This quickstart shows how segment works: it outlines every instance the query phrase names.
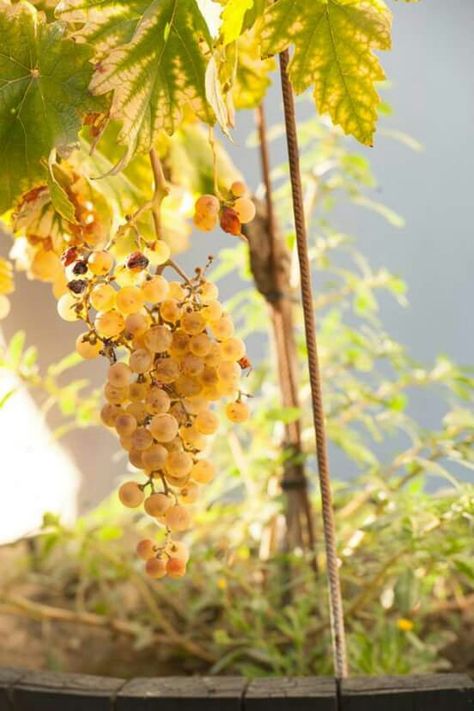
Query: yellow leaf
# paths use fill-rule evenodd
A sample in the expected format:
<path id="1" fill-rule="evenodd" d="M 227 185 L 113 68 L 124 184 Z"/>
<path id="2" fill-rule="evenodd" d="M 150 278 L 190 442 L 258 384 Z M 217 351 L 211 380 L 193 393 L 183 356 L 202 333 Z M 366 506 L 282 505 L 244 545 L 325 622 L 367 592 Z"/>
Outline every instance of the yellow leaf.
<path id="1" fill-rule="evenodd" d="M 289 76 L 296 93 L 301 93 L 314 84 L 314 97 L 319 111 L 330 115 L 334 123 L 363 143 L 371 146 L 377 122 L 377 108 L 380 102 L 374 83 L 386 77 L 373 49 L 385 50 L 391 47 L 391 13 L 381 0 L 278 0 L 265 11 L 262 44 L 264 57 L 282 51 L 293 44 L 295 48 L 289 68 Z"/>

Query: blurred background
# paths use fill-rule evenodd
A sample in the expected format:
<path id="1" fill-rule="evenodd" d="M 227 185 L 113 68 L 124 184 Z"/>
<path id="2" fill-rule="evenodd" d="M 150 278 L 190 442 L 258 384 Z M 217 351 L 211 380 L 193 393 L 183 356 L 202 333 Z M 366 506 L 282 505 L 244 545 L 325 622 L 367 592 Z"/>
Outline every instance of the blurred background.
<path id="1" fill-rule="evenodd" d="M 474 342 L 472 308 L 474 302 L 472 192 L 474 97 L 473 59 L 474 5 L 470 0 L 432 1 L 407 6 L 401 3 L 390 3 L 394 14 L 394 49 L 381 59 L 391 82 L 382 92 L 394 113 L 382 117 L 374 149 L 356 148 L 369 157 L 379 186 L 371 192 L 372 201 L 382 201 L 392 212 L 381 214 L 340 201 L 333 222 L 346 233 L 357 235 L 359 246 L 375 266 L 384 266 L 407 281 L 410 308 L 404 309 L 392 299 L 382 297 L 381 316 L 387 331 L 406 346 L 414 358 L 431 363 L 437 354 L 444 353 L 464 366 L 474 363 Z M 61 511 L 67 520 L 74 517 L 76 510 L 86 511 L 111 491 L 122 472 L 114 437 L 96 428 L 76 430 L 55 443 L 31 395 L 25 391 L 15 393 L 0 412 L 3 468 L 23 472 L 20 478 L 7 477 L 0 505 L 0 540 L 12 540 L 38 525 L 43 510 Z M 38 345 L 40 366 L 65 357 L 82 327 L 66 323 L 57 316 L 55 301 L 48 288 L 19 274 L 10 316 L 2 325 L 6 341 L 19 329 L 25 329 L 29 342 Z M 238 116 L 238 127 L 226 147 L 253 190 L 259 188 L 260 172 L 257 150 L 248 143 L 255 126 L 252 111 Z M 193 234 L 190 249 L 179 261 L 190 271 L 207 256 L 233 244 L 231 236 Z M 421 392 L 410 401 L 411 414 L 428 427 L 439 417 L 429 394 Z M 99 387 L 103 382 L 103 363 L 88 362 L 78 367 L 76 376 L 88 378 Z M 266 102 L 269 125 L 281 122 L 279 85 L 273 87 Z M 272 143 L 272 162 L 276 166 L 285 160 L 285 145 L 281 138 Z M 261 339 L 255 337 L 249 341 L 250 358 L 257 363 L 263 352 Z M 230 278 L 222 285 L 223 296 L 231 296 L 239 290 L 238 278 Z M 333 454 L 338 477 L 351 475 L 343 469 L 343 461 Z M 299 102 L 301 117 L 307 117 L 314 109 L 308 102 Z M 399 131 L 414 138 L 406 144 L 394 139 Z M 1 244 L 1 253 L 6 255 L 10 246 L 5 238 Z M 2 381 L 2 393 L 8 391 L 12 383 Z M 15 503 L 22 495 L 23 505 L 20 514 Z M 29 493 L 24 495 L 26 479 Z"/>

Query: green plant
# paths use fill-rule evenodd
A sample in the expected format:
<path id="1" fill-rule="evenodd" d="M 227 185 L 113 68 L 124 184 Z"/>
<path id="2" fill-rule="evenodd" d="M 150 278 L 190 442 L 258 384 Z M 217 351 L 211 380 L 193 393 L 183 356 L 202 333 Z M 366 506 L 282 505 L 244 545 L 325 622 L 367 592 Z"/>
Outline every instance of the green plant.
<path id="1" fill-rule="evenodd" d="M 95 521 L 81 521 L 76 531 L 68 531 L 50 517 L 35 544 L 32 561 L 44 575 L 57 571 L 59 585 L 71 580 L 79 610 L 61 614 L 80 623 L 108 626 L 147 644 L 159 641 L 216 671 L 328 672 L 328 614 L 322 582 L 327 572 L 330 583 L 330 607 L 335 618 L 336 675 L 346 674 L 337 552 L 343 563 L 341 573 L 353 662 L 359 671 L 408 670 L 408 657 L 420 669 L 435 663 L 440 643 L 414 625 L 410 616 L 434 598 L 455 593 L 443 576 L 443 586 L 432 578 L 456 570 L 454 581 L 461 596 L 467 591 L 465 560 L 471 513 L 468 487 L 456 482 L 452 466 L 472 467 L 472 374 L 442 358 L 433 367 L 423 369 L 385 332 L 377 314 L 377 292 L 382 288 L 403 303 L 404 282 L 384 269 L 373 270 L 351 237 L 341 234 L 331 219 L 331 207 L 340 196 L 400 224 L 397 214 L 368 197 L 366 189 L 374 183 L 367 161 L 347 147 L 342 132 L 372 145 L 380 100 L 374 86 L 385 76 L 375 52 L 390 47 L 390 12 L 382 1 L 202 3 L 197 0 L 4 2 L 0 4 L 0 29 L 6 45 L 0 60 L 0 209 L 15 240 L 15 265 L 50 285 L 65 321 L 84 320 L 85 330 L 75 346 L 82 358 L 103 355 L 110 363 L 102 421 L 117 430 L 132 464 L 146 473 L 146 481 L 123 484 L 119 498 L 134 509 L 148 491 L 145 508 L 165 529 L 155 537 L 140 516 L 137 524 L 149 535 L 138 546 L 151 578 L 184 574 L 187 552 L 183 544 L 169 544 L 169 533 L 186 529 L 189 518 L 183 506 L 194 498 L 198 485 L 211 477 L 199 454 L 216 424 L 215 414 L 202 415 L 197 400 L 232 399 L 225 409 L 231 422 L 245 422 L 247 393 L 238 383 L 239 366 L 248 366 L 241 341 L 233 338 L 230 317 L 222 315 L 210 275 L 216 281 L 237 268 L 271 303 L 254 258 L 253 240 L 268 240 L 290 263 L 298 252 L 305 334 L 296 301 L 297 278 L 274 283 L 285 292 L 278 326 L 278 308 L 274 299 L 274 332 L 281 344 L 295 335 L 290 349 L 279 348 L 280 382 L 268 362 L 257 364 L 249 381 L 255 397 L 252 418 L 239 437 L 227 423 L 214 445 L 215 466 L 225 473 L 203 496 L 194 534 L 193 579 L 182 588 L 189 611 L 174 602 L 168 581 L 155 590 L 120 553 L 121 527 Z M 290 184 L 282 180 L 273 192 L 267 164 L 265 209 L 249 200 L 242 177 L 215 138 L 214 125 L 228 135 L 234 122 L 234 110 L 261 107 L 279 52 L 296 235 L 290 222 Z M 12 342 L 3 364 L 29 383 L 45 390 L 69 418 L 66 428 L 90 423 L 96 394 L 84 397 L 86 383 L 74 381 L 61 393 L 55 378 L 77 360 L 73 357 L 39 377 L 31 351 L 21 355 L 21 336 Z M 350 484 L 337 483 L 338 550 L 336 551 L 312 308 L 309 259 L 326 280 L 316 295 L 328 439 L 360 477 Z M 189 278 L 171 256 L 186 247 L 191 219 L 206 232 L 218 226 L 233 237 L 247 237 L 220 251 L 217 268 L 203 265 Z M 438 431 L 427 432 L 411 417 L 407 406 L 412 388 L 435 387 L 447 395 L 448 406 Z M 242 335 L 267 330 L 266 308 L 253 285 L 241 289 L 230 304 Z M 300 166 L 292 94 L 314 86 L 314 100 L 325 118 L 299 124 L 298 133 L 304 149 Z M 45 617 L 62 617 L 55 607 L 45 608 L 12 594 L 7 576 L 3 604 Z M 11 266 L 0 263 L 0 316 L 7 316 L 12 285 Z M 134 583 L 141 599 L 129 617 L 119 605 L 118 591 Z M 423 487 L 425 476 L 443 477 L 453 489 L 448 494 L 427 494 Z M 283 472 L 285 488 L 296 483 L 299 493 L 287 496 L 285 529 L 278 483 Z M 301 397 L 283 391 L 286 374 L 293 378 L 300 365 Z M 316 458 L 323 506 L 302 487 L 315 479 Z M 187 353 L 191 337 L 200 337 L 207 354 Z M 401 443 L 395 456 L 379 455 L 381 442 Z M 366 638 L 372 633 L 385 650 L 377 658 Z M 170 283 L 161 275 L 173 269 L 180 281 Z M 267 136 L 261 123 L 259 137 L 263 158 Z M 439 551 L 446 551 L 449 567 L 442 568 Z M 318 434 L 315 455 L 311 413 Z M 262 271 L 273 278 L 275 262 Z M 327 548 L 322 556 L 321 520 Z M 211 591 L 208 579 L 223 580 Z M 317 513 L 316 535 L 310 497 Z M 301 367 L 307 358 L 311 377 Z"/>

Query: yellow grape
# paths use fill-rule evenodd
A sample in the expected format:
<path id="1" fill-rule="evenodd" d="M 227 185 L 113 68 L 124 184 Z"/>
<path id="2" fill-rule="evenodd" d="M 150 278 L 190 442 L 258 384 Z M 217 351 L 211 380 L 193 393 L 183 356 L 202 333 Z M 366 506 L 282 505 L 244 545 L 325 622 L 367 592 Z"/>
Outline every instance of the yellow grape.
<path id="1" fill-rule="evenodd" d="M 175 541 L 171 539 L 167 544 L 165 550 L 168 555 L 172 558 L 177 559 L 181 559 L 186 563 L 189 559 L 189 549 L 183 542 L 179 541 Z"/>
<path id="2" fill-rule="evenodd" d="M 146 373 L 152 367 L 153 363 L 153 356 L 148 350 L 144 349 L 137 349 L 132 352 L 129 359 L 130 368 L 134 373 L 141 374 Z"/>
<path id="3" fill-rule="evenodd" d="M 177 300 L 170 298 L 168 298 L 161 303 L 160 308 L 160 314 L 163 319 L 164 320 L 170 323 L 175 323 L 179 320 L 181 316 L 182 310 Z"/>
<path id="4" fill-rule="evenodd" d="M 203 231 L 211 231 L 217 227 L 218 221 L 218 213 L 210 213 L 196 212 L 193 217 L 193 222 L 197 228 Z"/>
<path id="5" fill-rule="evenodd" d="M 185 504 L 190 504 L 194 503 L 197 499 L 199 494 L 199 489 L 198 485 L 192 482 L 188 482 L 181 490 L 179 494 L 179 499 L 180 503 Z"/>
<path id="6" fill-rule="evenodd" d="M 220 208 L 220 204 L 219 200 L 215 195 L 209 194 L 204 194 L 197 199 L 195 205 L 195 213 L 212 214 L 217 214 Z"/>
<path id="7" fill-rule="evenodd" d="M 205 329 L 206 323 L 204 318 L 200 312 L 196 311 L 192 311 L 184 314 L 181 319 L 181 327 L 184 332 L 190 335 L 196 335 L 200 333 Z"/>
<path id="8" fill-rule="evenodd" d="M 76 351 L 82 358 L 87 359 L 92 359 L 97 358 L 103 348 L 102 342 L 98 339 L 94 340 L 96 341 L 89 340 L 91 334 L 85 333 L 78 336 L 76 340 Z"/>
<path id="9" fill-rule="evenodd" d="M 172 451 L 169 455 L 165 464 L 165 469 L 168 474 L 175 478 L 181 479 L 189 474 L 193 465 L 193 461 L 192 457 L 189 453 L 182 451 Z"/>
<path id="10" fill-rule="evenodd" d="M 169 285 L 167 280 L 162 275 L 156 275 L 144 282 L 141 287 L 145 300 L 154 304 L 161 302 L 167 298 L 169 293 Z"/>
<path id="11" fill-rule="evenodd" d="M 180 302 L 186 298 L 186 290 L 182 287 L 180 283 L 172 280 L 169 284 L 169 298 L 173 298 Z"/>
<path id="12" fill-rule="evenodd" d="M 137 483 L 132 481 L 128 481 L 120 486 L 118 494 L 121 502 L 124 506 L 131 508 L 135 508 L 139 506 L 143 503 L 144 497 L 143 491 Z"/>
<path id="13" fill-rule="evenodd" d="M 227 315 L 223 314 L 217 321 L 213 321 L 210 323 L 210 327 L 215 337 L 219 340 L 225 340 L 233 336 L 234 332 L 234 327 L 231 318 Z"/>
<path id="14" fill-rule="evenodd" d="M 168 576 L 173 579 L 179 578 L 185 575 L 186 571 L 186 565 L 181 559 L 170 558 L 167 562 L 166 567 L 166 571 Z"/>
<path id="15" fill-rule="evenodd" d="M 132 443 L 131 436 L 125 436 L 125 435 L 119 437 L 119 441 L 121 446 L 124 450 L 128 452 L 132 449 L 133 445 Z"/>
<path id="16" fill-rule="evenodd" d="M 218 287 L 211 282 L 204 281 L 201 285 L 199 292 L 201 300 L 203 304 L 208 304 L 213 302 L 217 300 L 218 296 Z"/>
<path id="17" fill-rule="evenodd" d="M 249 418 L 250 414 L 249 408 L 243 401 L 237 401 L 232 403 L 227 404 L 225 410 L 226 415 L 229 420 L 234 423 L 241 423 L 245 421 Z"/>
<path id="18" fill-rule="evenodd" d="M 122 362 L 117 362 L 109 366 L 107 374 L 107 379 L 110 384 L 119 387 L 127 387 L 129 384 L 132 376 L 132 372 L 129 366 Z"/>
<path id="19" fill-rule="evenodd" d="M 206 444 L 206 440 L 204 436 L 193 426 L 184 426 L 179 429 L 179 434 L 185 446 L 199 451 L 205 448 Z"/>
<path id="20" fill-rule="evenodd" d="M 200 333 L 193 336 L 189 339 L 189 349 L 193 355 L 197 356 L 202 358 L 209 354 L 212 346 L 212 341 L 206 333 Z"/>
<path id="21" fill-rule="evenodd" d="M 132 314 L 140 310 L 144 304 L 145 298 L 141 289 L 136 286 L 125 286 L 117 292 L 116 299 L 116 308 L 124 315 Z"/>
<path id="22" fill-rule="evenodd" d="M 117 387 L 107 383 L 104 388 L 104 394 L 107 401 L 112 404 L 118 405 L 124 403 L 128 398 L 128 387 Z"/>
<path id="23" fill-rule="evenodd" d="M 145 469 L 149 471 L 154 471 L 162 468 L 168 456 L 168 451 L 162 444 L 152 444 L 150 447 L 143 451 L 142 458 L 142 462 Z"/>
<path id="24" fill-rule="evenodd" d="M 209 301 L 203 308 L 201 312 L 206 322 L 206 324 L 217 321 L 219 320 L 223 313 L 223 308 L 219 301 Z"/>
<path id="25" fill-rule="evenodd" d="M 219 345 L 217 342 L 213 342 L 210 349 L 209 353 L 205 356 L 204 360 L 206 365 L 211 368 L 216 368 L 222 361 Z"/>
<path id="26" fill-rule="evenodd" d="M 202 359 L 192 354 L 188 354 L 184 356 L 181 362 L 181 369 L 184 374 L 192 377 L 196 377 L 200 375 L 204 369 L 204 363 Z"/>
<path id="27" fill-rule="evenodd" d="M 95 328 L 99 335 L 105 338 L 115 338 L 120 335 L 124 328 L 125 324 L 123 316 L 117 310 L 109 310 L 111 311 L 99 312 L 96 317 L 94 323 Z"/>
<path id="28" fill-rule="evenodd" d="M 162 558 L 156 558 L 151 558 L 146 561 L 145 568 L 147 575 L 153 579 L 159 579 L 165 577 L 167 573 L 167 565 L 166 561 Z"/>
<path id="29" fill-rule="evenodd" d="M 128 454 L 130 463 L 138 469 L 143 469 L 143 463 L 142 459 L 143 455 L 143 451 L 134 449 L 130 449 Z"/>
<path id="30" fill-rule="evenodd" d="M 207 386 L 211 386 L 216 384 L 219 379 L 216 368 L 207 366 L 205 366 L 201 374 L 200 379 L 201 383 Z"/>
<path id="31" fill-rule="evenodd" d="M 78 311 L 78 305 L 80 302 L 69 293 L 66 293 L 62 296 L 61 296 L 57 303 L 57 310 L 59 315 L 63 320 L 71 322 L 75 321 L 80 319 L 80 315 L 81 311 Z"/>
<path id="32" fill-rule="evenodd" d="M 139 451 L 143 451 L 151 447 L 153 443 L 153 437 L 150 431 L 144 426 L 140 426 L 132 433 L 131 438 L 132 444 L 132 448 Z"/>
<path id="33" fill-rule="evenodd" d="M 92 288 L 89 298 L 92 307 L 98 311 L 109 311 L 115 306 L 116 292 L 114 288 L 109 284 L 98 284 Z"/>
<path id="34" fill-rule="evenodd" d="M 201 410 L 197 415 L 194 424 L 195 427 L 201 434 L 208 435 L 214 434 L 217 430 L 219 425 L 219 418 L 214 413 L 209 410 Z"/>
<path id="35" fill-rule="evenodd" d="M 134 416 L 137 422 L 141 422 L 147 418 L 148 413 L 144 405 L 141 401 L 136 401 L 128 404 L 126 408 L 126 412 Z M 130 389 L 129 387 L 128 397 L 130 400 Z"/>
<path id="36" fill-rule="evenodd" d="M 103 423 L 108 427 L 114 427 L 116 418 L 123 412 L 121 408 L 116 405 L 110 403 L 106 403 L 102 408 L 100 412 L 100 418 Z"/>
<path id="37" fill-rule="evenodd" d="M 135 381 L 129 385 L 129 397 L 132 402 L 138 402 L 144 400 L 147 394 L 148 387 L 146 382 Z"/>
<path id="38" fill-rule="evenodd" d="M 103 276 L 109 273 L 113 267 L 114 259 L 110 253 L 106 251 L 93 251 L 88 258 L 88 267 L 92 274 L 99 276 Z"/>
<path id="39" fill-rule="evenodd" d="M 169 410 L 171 402 L 167 393 L 162 389 L 154 385 L 148 392 L 146 396 L 146 402 L 145 406 L 148 413 L 153 415 L 165 413 Z"/>
<path id="40" fill-rule="evenodd" d="M 178 504 L 179 505 L 174 505 L 168 509 L 165 515 L 166 526 L 173 532 L 181 532 L 187 530 L 190 524 L 190 515 L 186 508 Z"/>
<path id="41" fill-rule="evenodd" d="M 219 379 L 225 382 L 235 383 L 239 380 L 241 373 L 241 369 L 238 363 L 225 360 L 217 366 L 217 372 Z"/>
<path id="42" fill-rule="evenodd" d="M 184 408 L 188 413 L 193 414 L 197 414 L 201 410 L 207 408 L 207 403 L 206 399 L 199 395 L 194 396 L 190 396 L 183 400 L 183 404 Z"/>
<path id="43" fill-rule="evenodd" d="M 156 377 L 160 382 L 168 384 L 174 382 L 179 375 L 179 367 L 177 363 L 173 360 L 169 358 L 163 358 L 165 359 L 158 360 L 155 365 L 155 369 Z"/>
<path id="44" fill-rule="evenodd" d="M 234 181 L 231 186 L 230 190 L 234 197 L 238 198 L 244 196 L 247 192 L 247 188 L 246 184 L 242 181 Z"/>
<path id="45" fill-rule="evenodd" d="M 197 379 L 191 377 L 183 374 L 176 378 L 175 383 L 175 388 L 180 397 L 189 397 L 199 395 L 202 390 L 202 386 Z"/>
<path id="46" fill-rule="evenodd" d="M 127 266 L 122 264 L 115 267 L 113 275 L 116 283 L 119 287 L 123 288 L 127 288 L 131 286 L 135 286 L 138 279 L 137 273 L 132 270 L 128 269 Z"/>
<path id="47" fill-rule="evenodd" d="M 209 483 L 214 478 L 215 474 L 215 468 L 213 464 L 208 460 L 202 459 L 197 461 L 193 466 L 190 473 L 190 477 L 196 482 L 204 484 Z"/>
<path id="48" fill-rule="evenodd" d="M 172 335 L 172 339 L 171 343 L 169 347 L 169 351 L 170 355 L 177 357 L 183 355 L 188 351 L 190 343 L 190 338 L 188 334 L 178 328 Z"/>
<path id="49" fill-rule="evenodd" d="M 159 442 L 165 442 L 163 443 L 171 442 L 176 436 L 178 432 L 178 422 L 174 417 L 168 414 L 160 414 L 153 417 L 150 424 L 150 430 L 154 438 Z"/>
<path id="50" fill-rule="evenodd" d="M 133 336 L 142 335 L 146 332 L 149 326 L 150 321 L 148 316 L 142 313 L 136 312 L 138 313 L 132 313 L 127 315 L 125 319 L 125 329 L 127 333 Z"/>
<path id="51" fill-rule="evenodd" d="M 171 344 L 173 336 L 169 328 L 163 325 L 154 325 L 143 334 L 143 341 L 147 349 L 154 353 L 160 353 L 168 350 Z"/>
<path id="52" fill-rule="evenodd" d="M 137 428 L 137 422 L 136 418 L 132 415 L 128 413 L 124 413 L 118 415 L 115 419 L 114 425 L 116 430 L 120 437 L 130 437 Z M 131 442 L 132 445 L 132 439 Z"/>
<path id="53" fill-rule="evenodd" d="M 220 343 L 219 349 L 221 356 L 222 360 L 227 361 L 238 361 L 245 356 L 246 351 L 244 342 L 238 338 L 232 337 L 227 339 Z"/>
<path id="54" fill-rule="evenodd" d="M 144 539 L 139 541 L 136 547 L 136 552 L 139 558 L 145 561 L 155 557 L 155 545 L 153 541 L 149 539 Z"/>
<path id="55" fill-rule="evenodd" d="M 152 493 L 149 497 L 145 499 L 144 506 L 146 512 L 151 516 L 163 516 L 166 512 L 172 505 L 172 501 L 170 497 L 163 493 Z"/>
<path id="56" fill-rule="evenodd" d="M 150 264 L 154 266 L 158 266 L 166 263 L 169 259 L 171 254 L 171 250 L 169 245 L 165 241 L 161 240 L 157 240 L 157 241 L 145 248 L 144 252 L 145 256 L 149 259 Z"/>
<path id="57" fill-rule="evenodd" d="M 256 213 L 256 209 L 254 203 L 248 198 L 244 197 L 240 197 L 234 202 L 233 208 L 237 214 L 241 223 L 244 224 L 251 222 L 254 218 Z"/>

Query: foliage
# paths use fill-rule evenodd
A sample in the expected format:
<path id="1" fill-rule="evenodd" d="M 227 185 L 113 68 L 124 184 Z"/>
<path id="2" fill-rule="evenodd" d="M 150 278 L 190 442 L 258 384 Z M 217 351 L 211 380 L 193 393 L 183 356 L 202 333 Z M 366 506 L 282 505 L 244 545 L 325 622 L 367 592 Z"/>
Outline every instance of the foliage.
<path id="1" fill-rule="evenodd" d="M 373 50 L 390 48 L 390 12 L 382 0 L 324 0 L 297 2 L 282 0 L 268 5 L 262 0 L 218 3 L 213 0 L 129 0 L 62 0 L 56 4 L 3 1 L 0 5 L 0 29 L 5 41 L 0 67 L 0 129 L 1 163 L 0 214 L 14 207 L 22 193 L 48 181 L 48 164 L 67 156 L 78 144 L 80 125 L 93 125 L 94 142 L 112 120 L 121 124 L 117 139 L 123 147 L 115 166 L 116 172 L 138 153 L 147 152 L 165 132 L 172 133 L 188 121 L 198 118 L 211 126 L 217 121 L 226 134 L 234 124 L 234 109 L 256 106 L 267 92 L 275 62 L 268 58 L 292 44 L 295 48 L 289 75 L 297 93 L 314 84 L 314 95 L 320 113 L 329 113 L 333 121 L 362 142 L 372 144 L 379 102 L 374 85 L 385 77 Z"/>
<path id="2" fill-rule="evenodd" d="M 379 99 L 374 88 L 374 83 L 385 78 L 379 62 L 372 49 L 390 49 L 390 32 L 391 16 L 385 5 L 377 0 L 362 3 L 333 0 L 325 2 L 302 3 L 291 0 L 279 0 L 269 6 L 266 12 L 263 39 L 263 52 L 269 54 L 284 51 L 290 44 L 295 44 L 295 53 L 289 69 L 290 78 L 296 92 L 301 93 L 313 84 L 315 101 L 321 113 L 328 113 L 334 122 L 363 143 L 371 144 L 376 124 Z"/>
<path id="3" fill-rule="evenodd" d="M 58 604 L 70 612 L 69 621 L 76 624 L 103 625 L 132 639 L 136 654 L 148 652 L 159 670 L 164 667 L 184 673 L 195 672 L 291 675 L 331 673 L 325 585 L 322 569 L 316 580 L 304 557 L 277 555 L 267 559 L 262 555 L 268 523 L 268 493 L 255 497 L 255 478 L 249 485 L 247 501 L 254 502 L 250 516 L 246 505 L 214 500 L 200 519 L 189 576 L 179 583 L 179 596 L 174 581 L 152 585 L 123 551 L 134 534 L 112 500 L 78 523 L 74 530 L 64 528 L 50 516 L 28 555 L 21 548 L 2 573 L 0 605 L 40 618 L 54 617 Z M 471 589 L 474 571 L 467 555 L 472 537 L 473 499 L 467 494 L 445 493 L 436 497 L 423 493 L 421 486 L 388 491 L 374 480 L 357 483 L 360 495 L 358 508 L 354 509 L 351 487 L 340 487 L 336 499 L 348 639 L 353 673 L 372 674 L 424 672 L 449 668 L 442 650 L 453 638 L 459 614 L 455 609 L 443 622 L 436 624 L 435 617 L 451 598 L 461 599 Z M 33 583 L 42 605 L 25 598 Z M 84 670 L 87 660 L 77 660 L 75 670 Z M 289 580 L 283 572 L 290 565 L 294 576 Z M 60 650 L 56 650 L 56 663 L 61 663 Z M 60 596 L 67 589 L 68 601 Z"/>
<path id="4" fill-rule="evenodd" d="M 0 214 L 6 211 L 20 194 L 47 177 L 47 164 L 53 151 L 65 155 L 77 141 L 83 115 L 95 105 L 87 87 L 91 79 L 92 71 L 88 61 L 92 54 L 87 46 L 78 47 L 67 37 L 65 28 L 57 23 L 48 23 L 29 3 L 8 4 L 0 3 L 0 34 L 2 38 L 2 53 L 0 57 L 0 175 Z"/>
<path id="5" fill-rule="evenodd" d="M 333 215 L 334 207 L 341 198 L 385 214 L 384 207 L 368 200 L 376 181 L 365 158 L 350 149 L 338 130 L 313 119 L 301 126 L 303 178 L 310 229 L 311 251 L 320 287 L 317 295 L 329 430 L 332 446 L 343 451 L 345 470 L 358 469 L 357 479 L 336 482 L 335 507 L 352 672 L 373 674 L 439 670 L 449 667 L 444 651 L 460 621 L 459 608 L 443 613 L 453 602 L 465 599 L 472 587 L 473 571 L 469 555 L 474 514 L 472 488 L 455 480 L 460 466 L 471 468 L 474 425 L 471 413 L 473 387 L 472 374 L 441 357 L 431 368 L 413 362 L 401 345 L 386 334 L 378 316 L 378 294 L 388 292 L 404 306 L 407 292 L 404 283 L 385 269 L 374 270 L 357 248 L 356 240 L 338 231 Z M 179 597 L 173 581 L 151 585 L 124 550 L 137 535 L 154 535 L 143 517 L 122 518 L 114 497 L 68 530 L 50 516 L 23 565 L 32 566 L 39 597 L 50 607 L 38 606 L 18 585 L 31 577 L 11 569 L 5 576 L 0 598 L 4 606 L 37 617 L 55 615 L 58 605 L 70 611 L 71 621 L 81 624 L 86 618 L 75 611 L 77 605 L 90 614 L 87 624 L 104 625 L 132 639 L 136 649 L 154 654 L 158 644 L 160 665 L 185 672 L 264 674 L 331 674 L 323 547 L 317 489 L 311 493 L 317 517 L 317 558 L 321 570 L 315 578 L 302 551 L 285 556 L 277 548 L 284 500 L 278 486 L 283 461 L 278 440 L 282 424 L 301 413 L 282 410 L 271 361 L 266 358 L 254 371 L 248 389 L 254 393 L 252 423 L 238 436 L 228 428 L 215 443 L 213 456 L 221 473 L 207 494 L 188 540 L 194 545 L 189 577 L 179 583 Z M 263 300 L 250 286 L 246 249 L 224 249 L 212 275 L 222 280 L 237 268 L 243 285 L 230 304 L 243 333 L 267 332 L 268 321 Z M 447 403 L 440 427 L 428 432 L 410 416 L 410 398 L 422 387 Z M 288 246 L 294 248 L 288 205 L 290 194 L 282 167 L 275 168 L 277 206 Z M 313 446 L 307 405 L 308 387 L 302 384 L 305 455 L 310 472 L 314 472 Z M 73 595 L 67 602 L 49 593 L 51 589 Z M 298 323 L 299 356 L 304 357 L 302 329 Z M 381 441 L 389 444 L 381 455 Z"/>

